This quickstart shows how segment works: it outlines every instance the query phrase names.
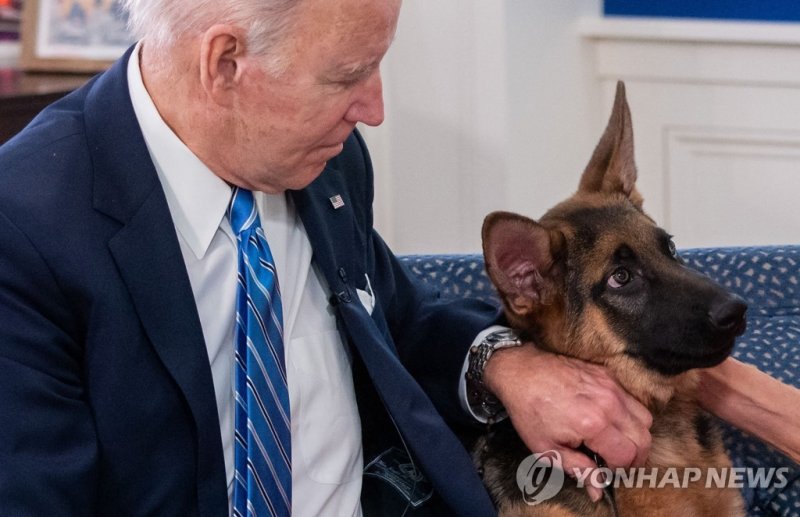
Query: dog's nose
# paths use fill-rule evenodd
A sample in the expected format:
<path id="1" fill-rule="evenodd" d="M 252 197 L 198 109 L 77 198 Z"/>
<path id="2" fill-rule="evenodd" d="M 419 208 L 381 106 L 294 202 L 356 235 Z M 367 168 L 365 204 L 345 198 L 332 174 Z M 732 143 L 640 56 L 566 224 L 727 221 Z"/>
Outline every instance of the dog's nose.
<path id="1" fill-rule="evenodd" d="M 747 309 L 747 305 L 742 299 L 737 296 L 728 296 L 723 299 L 716 302 L 710 309 L 708 315 L 710 320 L 714 327 L 721 331 L 732 331 L 739 335 L 743 333 L 745 329 L 745 314 Z"/>

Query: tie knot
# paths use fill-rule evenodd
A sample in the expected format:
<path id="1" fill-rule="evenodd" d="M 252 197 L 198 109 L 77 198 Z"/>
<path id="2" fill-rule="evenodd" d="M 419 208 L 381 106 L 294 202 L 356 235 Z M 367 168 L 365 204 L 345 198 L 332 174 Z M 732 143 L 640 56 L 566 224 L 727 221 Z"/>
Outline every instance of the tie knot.
<path id="1" fill-rule="evenodd" d="M 233 194 L 228 214 L 232 229 L 236 235 L 251 228 L 258 219 L 256 207 L 253 195 L 251 191 L 236 187 L 233 191 Z"/>

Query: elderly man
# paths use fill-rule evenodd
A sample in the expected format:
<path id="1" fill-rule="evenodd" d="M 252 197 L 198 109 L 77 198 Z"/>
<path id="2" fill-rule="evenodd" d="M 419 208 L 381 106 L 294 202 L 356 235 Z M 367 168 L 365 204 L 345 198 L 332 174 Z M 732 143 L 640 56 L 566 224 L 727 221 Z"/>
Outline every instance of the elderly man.
<path id="1" fill-rule="evenodd" d="M 471 344 L 497 348 L 517 343 L 496 329 L 497 310 L 476 302 L 443 303 L 412 279 L 371 227 L 372 168 L 356 124 L 380 125 L 383 111 L 379 65 L 394 35 L 401 0 L 128 0 L 128 9 L 140 42 L 103 75 L 47 109 L 0 153 L 0 515 L 289 515 L 431 514 L 492 515 L 493 507 L 465 450 L 445 423 L 474 423 L 462 377 Z M 584 441 L 615 467 L 640 463 L 648 450 L 650 415 L 595 367 L 543 355 L 530 346 L 496 354 L 512 366 L 485 371 L 485 383 L 496 390 L 531 449 L 559 448 L 567 466 L 592 466 L 588 458 L 571 450 Z"/>

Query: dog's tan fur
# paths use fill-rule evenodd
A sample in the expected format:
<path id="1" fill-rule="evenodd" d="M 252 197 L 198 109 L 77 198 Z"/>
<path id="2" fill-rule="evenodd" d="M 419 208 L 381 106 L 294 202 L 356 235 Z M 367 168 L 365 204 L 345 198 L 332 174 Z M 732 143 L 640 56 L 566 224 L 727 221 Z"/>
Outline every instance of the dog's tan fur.
<path id="1" fill-rule="evenodd" d="M 501 297 L 510 326 L 529 334 L 541 348 L 605 366 L 621 386 L 650 409 L 654 416 L 651 451 L 645 468 L 677 468 L 678 478 L 683 479 L 683 468 L 718 468 L 731 466 L 717 429 L 694 401 L 698 375 L 695 369 L 667 375 L 649 367 L 641 358 L 629 353 L 631 343 L 614 328 L 607 315 L 593 300 L 592 291 L 607 278 L 609 259 L 624 246 L 655 271 L 672 271 L 678 261 L 664 252 L 656 237 L 657 224 L 642 211 L 642 197 L 635 188 L 636 170 L 633 161 L 633 136 L 624 87 L 620 82 L 611 119 L 574 196 L 551 209 L 538 223 L 516 214 L 501 212 L 489 214 L 484 225 L 484 253 L 487 270 Z M 569 483 L 555 498 L 535 506 L 525 504 L 514 485 L 515 469 L 528 453 L 526 449 L 508 445 L 503 438 L 482 439 L 475 450 L 476 460 L 484 470 L 484 479 L 503 516 L 612 516 L 609 501 L 593 504 L 583 489 Z M 621 516 L 733 516 L 744 515 L 743 501 L 737 488 L 705 488 L 706 476 L 684 488 L 617 488 L 615 498 Z M 608 221 L 591 221 L 600 229 L 590 236 L 591 246 L 575 243 L 587 239 L 580 214 L 612 213 Z M 581 300 L 579 313 L 570 307 L 569 297 Z M 565 284 L 572 291 L 565 294 Z"/>

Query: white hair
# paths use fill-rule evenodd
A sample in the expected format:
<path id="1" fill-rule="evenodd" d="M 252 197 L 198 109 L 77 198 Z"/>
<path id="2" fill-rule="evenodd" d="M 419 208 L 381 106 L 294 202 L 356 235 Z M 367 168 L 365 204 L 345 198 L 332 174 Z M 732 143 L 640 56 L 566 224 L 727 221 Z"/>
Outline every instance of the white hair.
<path id="1" fill-rule="evenodd" d="M 276 51 L 272 52 L 285 35 L 292 22 L 292 10 L 303 0 L 121 0 L 128 14 L 128 25 L 132 35 L 139 39 L 144 39 L 155 48 L 166 49 L 173 45 L 179 37 L 198 35 L 217 23 L 229 23 L 240 27 L 246 31 L 248 52 L 266 57 L 267 66 L 275 71 L 285 68 L 284 57 Z"/>

